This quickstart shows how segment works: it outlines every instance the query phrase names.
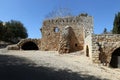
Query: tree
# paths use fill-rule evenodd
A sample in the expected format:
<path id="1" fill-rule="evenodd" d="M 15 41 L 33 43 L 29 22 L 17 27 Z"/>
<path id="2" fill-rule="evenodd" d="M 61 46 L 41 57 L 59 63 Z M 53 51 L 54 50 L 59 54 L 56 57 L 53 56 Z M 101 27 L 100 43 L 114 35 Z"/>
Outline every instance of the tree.
<path id="1" fill-rule="evenodd" d="M 6 22 L 4 26 L 3 24 L 4 28 L 4 31 L 3 29 L 4 33 L 2 36 L 4 38 L 2 40 L 9 42 L 15 43 L 19 42 L 19 40 L 23 38 L 27 38 L 28 36 L 27 31 L 23 24 L 19 21 L 12 20 L 7 22 Z"/>
<path id="2" fill-rule="evenodd" d="M 107 28 L 104 28 L 103 34 L 107 34 Z"/>
<path id="3" fill-rule="evenodd" d="M 119 11 L 117 15 L 116 13 L 113 24 L 113 28 L 112 33 L 115 34 L 120 34 L 120 13 Z"/>
<path id="4" fill-rule="evenodd" d="M 45 19 L 51 19 L 64 17 L 69 17 L 73 15 L 71 10 L 67 8 L 58 8 L 56 9 L 55 9 L 50 12 L 46 15 Z"/>
<path id="5" fill-rule="evenodd" d="M 5 29 L 4 24 L 1 20 L 0 22 L 0 40 L 3 40 L 3 36 L 5 32 Z"/>
<path id="6" fill-rule="evenodd" d="M 3 27 L 3 23 L 4 22 L 0 21 L 0 39 L 2 39 L 2 35 Z"/>

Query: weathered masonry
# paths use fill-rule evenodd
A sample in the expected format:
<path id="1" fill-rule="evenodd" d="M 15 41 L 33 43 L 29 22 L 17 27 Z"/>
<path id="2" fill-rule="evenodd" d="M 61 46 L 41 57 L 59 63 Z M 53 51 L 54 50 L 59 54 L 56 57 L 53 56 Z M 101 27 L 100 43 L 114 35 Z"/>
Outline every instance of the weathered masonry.
<path id="1" fill-rule="evenodd" d="M 85 37 L 93 32 L 93 19 L 92 17 L 85 14 L 84 15 L 80 15 L 75 17 L 61 18 L 53 19 L 49 20 L 45 20 L 43 23 L 43 25 L 41 29 L 42 34 L 41 45 L 41 50 L 50 50 L 59 51 L 61 53 L 65 53 L 72 52 L 76 51 L 83 50 L 84 44 L 84 39 Z"/>
<path id="2" fill-rule="evenodd" d="M 40 43 L 41 43 L 40 39 L 33 39 L 27 38 L 29 39 L 22 39 L 19 43 L 15 45 L 11 45 L 7 47 L 9 51 L 10 50 L 40 50 Z"/>
<path id="3" fill-rule="evenodd" d="M 118 34 L 109 34 L 97 35 L 91 34 L 93 35 L 89 35 L 85 40 L 85 46 L 84 51 L 85 49 L 85 54 L 90 56 L 91 60 L 95 63 L 101 64 L 99 63 L 101 63 L 107 66 L 114 67 L 112 68 L 117 68 L 119 67 L 120 69 L 120 35 Z"/>
<path id="4" fill-rule="evenodd" d="M 42 34 L 42 38 L 40 39 L 27 39 L 21 40 L 18 44 L 13 46 L 9 46 L 9 49 L 13 49 L 28 50 L 34 50 L 51 51 L 59 51 L 59 53 L 66 53 L 78 51 L 83 50 L 84 46 L 84 40 L 86 37 L 92 33 L 93 33 L 93 17 L 89 16 L 86 14 L 80 14 L 80 15 L 72 17 L 60 18 L 53 19 L 47 20 L 44 21 L 41 29 L 40 29 Z"/>
<path id="5" fill-rule="evenodd" d="M 12 46 L 8 46 L 8 49 L 17 50 L 34 50 L 51 51 L 57 51 L 61 54 L 63 53 L 67 53 L 84 50 L 85 55 L 91 59 L 93 63 L 102 64 L 115 68 L 120 68 L 120 34 L 105 34 L 95 35 L 93 32 L 93 17 L 89 16 L 86 14 L 80 14 L 79 16 L 62 18 L 59 18 L 47 20 L 44 21 L 41 29 L 40 29 L 42 34 L 42 38 L 40 39 L 25 39 L 21 40 L 18 44 Z"/>

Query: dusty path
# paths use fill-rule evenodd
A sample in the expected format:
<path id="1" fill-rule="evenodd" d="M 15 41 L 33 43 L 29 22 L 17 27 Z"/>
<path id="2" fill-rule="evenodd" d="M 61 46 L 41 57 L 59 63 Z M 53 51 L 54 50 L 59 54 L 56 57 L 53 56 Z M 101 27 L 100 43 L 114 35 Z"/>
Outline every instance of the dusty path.
<path id="1" fill-rule="evenodd" d="M 7 76 L 9 77 L 1 80 L 10 80 L 10 74 L 12 74 L 12 80 L 116 80 L 120 80 L 120 69 L 115 69 L 107 68 L 103 66 L 94 64 L 92 64 L 89 58 L 84 56 L 84 55 L 74 55 L 78 53 L 79 54 L 79 52 L 78 52 L 74 54 L 65 54 L 61 55 L 54 51 L 50 51 L 46 52 L 42 51 L 8 51 L 0 50 L 0 56 L 1 54 L 0 63 L 0 75 L 1 75 L 4 76 L 5 76 L 7 72 Z M 4 70 L 9 70 L 6 72 L 4 72 Z M 14 78 L 13 79 L 14 75 L 16 75 L 15 79 Z M 2 77 L 0 76 L 0 78 L 5 78 L 3 77 Z M 3 73 L 5 74 L 2 74 Z"/>

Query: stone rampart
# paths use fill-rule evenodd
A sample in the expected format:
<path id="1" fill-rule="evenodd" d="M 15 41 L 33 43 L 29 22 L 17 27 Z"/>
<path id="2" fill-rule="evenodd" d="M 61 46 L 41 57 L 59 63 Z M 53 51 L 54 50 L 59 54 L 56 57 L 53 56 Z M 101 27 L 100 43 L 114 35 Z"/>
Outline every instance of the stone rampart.
<path id="1" fill-rule="evenodd" d="M 72 50 L 70 50 L 71 52 L 76 51 L 83 50 L 84 42 L 84 38 L 86 37 L 93 32 L 93 18 L 91 16 L 85 15 L 78 15 L 80 16 L 70 17 L 63 18 L 59 18 L 47 20 L 46 19 L 43 23 L 43 25 L 41 29 L 42 34 L 41 45 L 41 50 L 49 50 L 58 51 L 60 39 L 61 33 L 62 35 L 62 30 L 67 26 L 71 27 L 72 34 L 71 35 L 71 40 L 70 38 L 71 43 L 70 45 Z"/>
<path id="2" fill-rule="evenodd" d="M 120 44 L 120 34 L 103 34 L 101 35 L 92 35 L 92 45 L 93 47 L 92 52 L 93 58 L 93 62 L 98 63 L 99 63 L 99 62 L 104 64 L 107 65 L 110 63 L 112 54 L 114 50 L 120 47 L 119 42 Z"/>

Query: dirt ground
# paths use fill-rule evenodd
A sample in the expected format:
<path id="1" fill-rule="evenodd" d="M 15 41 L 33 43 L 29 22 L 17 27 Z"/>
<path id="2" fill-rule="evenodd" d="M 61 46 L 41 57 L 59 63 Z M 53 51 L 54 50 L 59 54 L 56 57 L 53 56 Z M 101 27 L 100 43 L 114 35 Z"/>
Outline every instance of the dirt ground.
<path id="1" fill-rule="evenodd" d="M 55 51 L 10 51 L 3 49 L 1 49 L 0 52 L 0 80 L 120 80 L 120 69 L 107 68 L 107 67 L 101 65 L 95 64 L 93 64 L 89 58 L 90 57 L 83 56 L 85 55 L 81 52 L 79 52 L 68 54 L 63 54 L 61 55 L 59 54 Z"/>

